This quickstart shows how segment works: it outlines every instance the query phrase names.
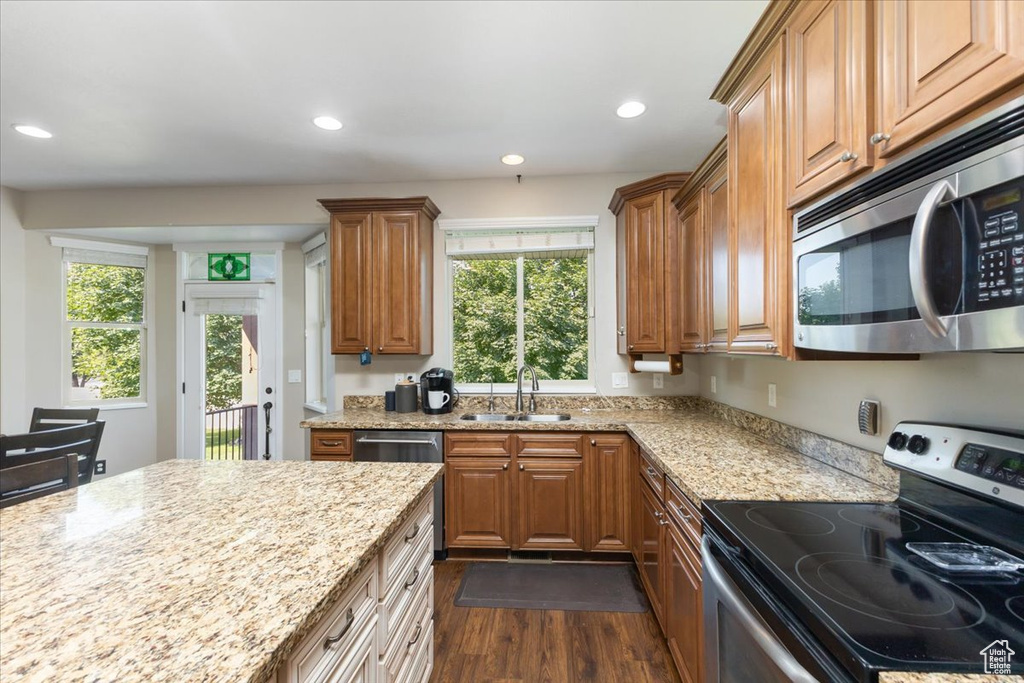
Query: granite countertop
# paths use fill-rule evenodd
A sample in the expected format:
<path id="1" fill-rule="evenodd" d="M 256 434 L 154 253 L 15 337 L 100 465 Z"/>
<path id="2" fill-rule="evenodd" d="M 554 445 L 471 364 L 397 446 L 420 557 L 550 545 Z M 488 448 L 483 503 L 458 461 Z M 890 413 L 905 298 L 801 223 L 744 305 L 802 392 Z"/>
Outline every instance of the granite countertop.
<path id="1" fill-rule="evenodd" d="M 2 510 L 0 521 L 0 680 L 11 681 L 85 680 L 94 681 L 146 680 L 267 681 L 290 651 L 325 612 L 410 513 L 444 469 L 441 464 L 278 462 L 210 462 L 177 460 L 164 462 Z"/>
<path id="2" fill-rule="evenodd" d="M 880 672 L 879 677 L 879 683 L 1024 683 L 1024 676 L 1012 675 L 964 674 L 917 673 L 907 672 Z"/>
<path id="3" fill-rule="evenodd" d="M 529 422 L 477 422 L 460 420 L 460 413 L 428 415 L 419 412 L 402 414 L 371 408 L 347 408 L 343 411 L 306 420 L 301 425 L 308 428 L 454 430 L 617 431 L 629 433 L 697 507 L 705 499 L 847 501 L 890 501 L 896 497 L 894 480 L 889 486 L 881 486 L 781 445 L 766 440 L 703 410 L 691 409 L 661 410 L 570 410 L 572 420 L 553 423 Z M 885 470 L 876 481 L 892 480 L 891 471 L 880 466 L 881 456 L 873 455 L 872 471 Z"/>

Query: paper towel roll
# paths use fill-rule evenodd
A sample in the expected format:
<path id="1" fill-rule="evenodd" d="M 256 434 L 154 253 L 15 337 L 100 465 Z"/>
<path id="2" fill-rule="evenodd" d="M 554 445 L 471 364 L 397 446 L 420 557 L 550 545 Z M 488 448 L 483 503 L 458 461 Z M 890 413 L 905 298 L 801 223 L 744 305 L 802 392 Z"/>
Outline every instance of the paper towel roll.
<path id="1" fill-rule="evenodd" d="M 646 372 L 669 373 L 671 370 L 669 361 L 650 361 L 638 360 L 633 363 L 634 369 L 638 372 Z"/>

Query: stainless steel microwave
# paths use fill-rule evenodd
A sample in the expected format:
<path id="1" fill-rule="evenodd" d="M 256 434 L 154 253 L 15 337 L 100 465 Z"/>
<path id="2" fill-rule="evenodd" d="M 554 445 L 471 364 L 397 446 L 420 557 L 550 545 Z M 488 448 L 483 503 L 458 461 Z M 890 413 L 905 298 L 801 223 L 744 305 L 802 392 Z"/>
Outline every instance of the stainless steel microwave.
<path id="1" fill-rule="evenodd" d="M 1024 352 L 1024 98 L 1019 98 L 919 151 L 864 178 L 856 184 L 794 215 L 793 270 L 794 342 L 797 347 L 823 351 L 885 354 L 996 350 Z"/>

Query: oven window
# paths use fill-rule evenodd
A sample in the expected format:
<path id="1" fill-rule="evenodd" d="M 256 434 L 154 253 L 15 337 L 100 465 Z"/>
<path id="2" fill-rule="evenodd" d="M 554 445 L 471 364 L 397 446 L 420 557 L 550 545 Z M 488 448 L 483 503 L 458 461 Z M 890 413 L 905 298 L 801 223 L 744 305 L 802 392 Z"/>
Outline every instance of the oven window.
<path id="1" fill-rule="evenodd" d="M 802 256 L 798 259 L 798 321 L 804 325 L 849 325 L 906 321 L 920 319 L 911 291 L 909 268 L 909 248 L 914 219 L 909 217 L 880 228 L 851 237 Z M 962 242 L 958 220 L 952 208 L 944 207 L 935 213 L 929 241 L 927 270 L 931 284 L 930 288 L 941 315 L 952 314 L 957 305 L 962 277 Z"/>
<path id="2" fill-rule="evenodd" d="M 731 612 L 720 605 L 718 613 L 718 626 L 719 658 L 718 667 L 720 683 L 748 683 L 752 681 L 759 681 L 765 683 L 791 683 L 792 678 L 786 675 L 750 635 L 743 625 Z"/>

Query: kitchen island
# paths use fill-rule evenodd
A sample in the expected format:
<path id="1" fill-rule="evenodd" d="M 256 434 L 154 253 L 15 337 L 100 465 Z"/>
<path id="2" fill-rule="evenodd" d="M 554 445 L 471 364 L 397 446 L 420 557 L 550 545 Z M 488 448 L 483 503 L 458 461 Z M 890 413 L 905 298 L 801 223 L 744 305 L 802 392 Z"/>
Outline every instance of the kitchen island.
<path id="1" fill-rule="evenodd" d="M 94 681 L 172 680 L 269 681 L 296 646 L 329 610 L 430 493 L 443 468 L 440 464 L 168 461 L 6 509 L 0 515 L 0 675 L 4 681 L 85 680 Z"/>

